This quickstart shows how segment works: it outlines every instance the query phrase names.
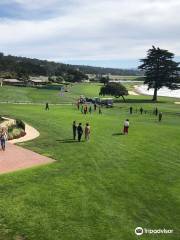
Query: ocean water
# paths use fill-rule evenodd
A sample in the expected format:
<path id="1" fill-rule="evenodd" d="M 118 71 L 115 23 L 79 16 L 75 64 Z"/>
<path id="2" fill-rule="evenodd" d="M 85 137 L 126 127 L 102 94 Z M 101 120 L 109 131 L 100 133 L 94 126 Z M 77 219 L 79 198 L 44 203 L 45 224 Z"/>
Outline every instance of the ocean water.
<path id="1" fill-rule="evenodd" d="M 166 87 L 164 87 L 159 90 L 158 91 L 158 96 L 165 96 L 169 97 L 180 98 L 180 89 L 176 90 L 171 90 Z M 149 95 L 153 95 L 154 91 L 154 89 L 149 89 L 148 91 L 147 86 L 148 85 L 142 85 L 138 86 L 135 86 L 136 91 L 142 94 Z"/>

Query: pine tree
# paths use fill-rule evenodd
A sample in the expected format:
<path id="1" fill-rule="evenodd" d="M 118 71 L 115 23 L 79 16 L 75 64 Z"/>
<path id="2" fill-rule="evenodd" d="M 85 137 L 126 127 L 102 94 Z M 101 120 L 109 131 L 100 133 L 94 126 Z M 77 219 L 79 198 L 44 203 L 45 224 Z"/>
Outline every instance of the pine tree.
<path id="1" fill-rule="evenodd" d="M 174 56 L 175 55 L 167 50 L 156 48 L 153 46 L 152 48 L 148 50 L 147 54 L 147 58 L 139 60 L 143 63 L 138 68 L 144 71 L 145 76 L 145 80 L 143 83 L 148 85 L 148 89 L 153 88 L 154 90 L 153 101 L 157 101 L 157 91 L 161 88 L 165 86 L 172 90 L 180 88 L 180 84 L 179 67 L 178 68 L 179 64 L 173 60 Z"/>

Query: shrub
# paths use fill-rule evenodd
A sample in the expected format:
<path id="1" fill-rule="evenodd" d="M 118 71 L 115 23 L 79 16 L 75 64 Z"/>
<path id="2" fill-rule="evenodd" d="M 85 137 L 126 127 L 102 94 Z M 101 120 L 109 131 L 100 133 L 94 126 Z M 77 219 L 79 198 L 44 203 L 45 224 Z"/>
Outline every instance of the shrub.
<path id="1" fill-rule="evenodd" d="M 19 138 L 25 136 L 26 134 L 24 130 L 19 128 L 13 127 L 15 128 L 8 129 L 8 139 L 10 140 Z"/>
<path id="2" fill-rule="evenodd" d="M 18 119 L 16 119 L 16 124 L 17 128 L 20 128 L 24 130 L 25 132 L 25 124 L 22 120 Z"/>

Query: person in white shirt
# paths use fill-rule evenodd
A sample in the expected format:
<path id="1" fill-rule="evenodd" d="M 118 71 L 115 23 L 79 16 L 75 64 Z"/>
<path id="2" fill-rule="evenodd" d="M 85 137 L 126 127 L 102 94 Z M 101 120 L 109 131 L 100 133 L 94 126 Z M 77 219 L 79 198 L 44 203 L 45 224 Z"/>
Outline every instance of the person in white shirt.
<path id="1" fill-rule="evenodd" d="M 128 134 L 129 124 L 129 120 L 127 118 L 124 123 L 124 135 Z"/>

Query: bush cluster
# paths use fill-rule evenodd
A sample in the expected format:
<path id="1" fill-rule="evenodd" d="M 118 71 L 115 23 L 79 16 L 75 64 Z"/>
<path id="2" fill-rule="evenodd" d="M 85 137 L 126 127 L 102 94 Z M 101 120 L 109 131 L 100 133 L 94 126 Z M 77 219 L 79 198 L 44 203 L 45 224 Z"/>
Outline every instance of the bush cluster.
<path id="1" fill-rule="evenodd" d="M 16 127 L 19 128 L 23 129 L 25 132 L 25 123 L 21 120 L 20 119 L 16 119 Z"/>
<path id="2" fill-rule="evenodd" d="M 13 129 L 12 127 L 8 129 L 8 140 L 16 139 L 22 137 L 26 135 L 25 131 L 23 129 L 19 128 L 16 128 L 15 125 Z"/>
<path id="3" fill-rule="evenodd" d="M 16 120 L 15 124 L 12 125 L 8 127 L 8 138 L 9 140 L 16 139 L 22 137 L 26 135 L 25 130 L 25 125 L 23 121 L 19 119 L 16 119 Z"/>

